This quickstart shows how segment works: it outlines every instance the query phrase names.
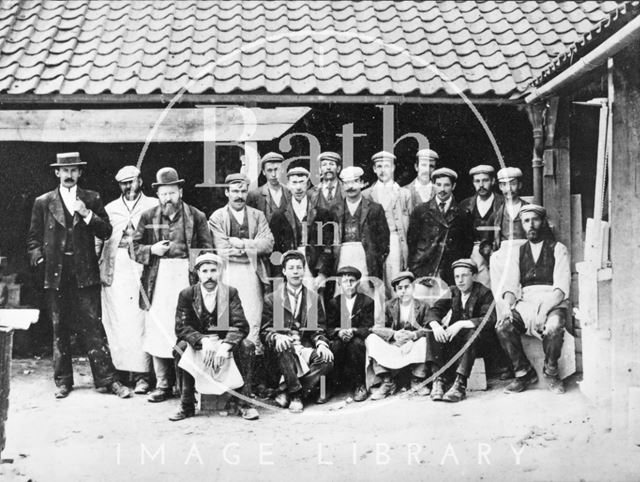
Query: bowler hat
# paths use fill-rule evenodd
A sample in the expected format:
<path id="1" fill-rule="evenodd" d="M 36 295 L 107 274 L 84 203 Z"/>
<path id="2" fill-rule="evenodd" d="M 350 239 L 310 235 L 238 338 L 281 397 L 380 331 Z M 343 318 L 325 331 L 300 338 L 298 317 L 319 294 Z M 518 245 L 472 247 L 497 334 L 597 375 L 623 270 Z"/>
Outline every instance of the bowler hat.
<path id="1" fill-rule="evenodd" d="M 156 188 L 160 186 L 169 185 L 173 185 L 182 186 L 185 181 L 179 178 L 177 171 L 173 168 L 169 167 L 164 167 L 157 171 L 156 176 L 156 182 L 152 184 L 152 188 Z"/>
<path id="2" fill-rule="evenodd" d="M 86 165 L 87 163 L 80 160 L 79 152 L 69 152 L 65 153 L 57 153 L 56 158 L 57 162 L 49 165 L 52 167 L 68 167 L 75 166 Z"/>

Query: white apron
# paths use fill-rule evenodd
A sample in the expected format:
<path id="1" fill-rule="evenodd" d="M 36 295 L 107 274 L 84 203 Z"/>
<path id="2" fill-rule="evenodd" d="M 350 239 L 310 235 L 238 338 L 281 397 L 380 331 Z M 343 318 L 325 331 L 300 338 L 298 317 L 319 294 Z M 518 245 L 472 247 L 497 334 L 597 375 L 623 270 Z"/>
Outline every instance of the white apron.
<path id="1" fill-rule="evenodd" d="M 490 260 L 490 271 L 491 287 L 496 303 L 496 314 L 499 320 L 509 313 L 505 313 L 505 305 L 501 303 L 503 290 L 506 280 L 506 267 L 511 263 L 519 263 L 519 248 L 528 240 L 524 239 L 515 239 L 513 240 L 503 240 L 498 250 L 492 253 Z"/>
<path id="2" fill-rule="evenodd" d="M 402 256 L 402 250 L 400 237 L 397 232 L 391 232 L 390 234 L 389 253 L 385 261 L 384 270 L 385 284 L 387 293 L 387 297 L 392 297 L 393 293 L 393 289 L 391 286 L 391 282 L 401 270 Z"/>
<path id="3" fill-rule="evenodd" d="M 204 366 L 204 356 L 202 350 L 194 350 L 189 344 L 187 347 L 182 355 L 178 366 L 192 375 L 195 381 L 195 388 L 198 393 L 206 395 L 220 395 L 226 392 L 243 386 L 244 382 L 242 377 L 231 352 L 228 359 L 222 365 L 219 371 L 215 372 L 211 366 Z M 221 345 L 222 341 L 218 339 L 216 349 Z"/>
<path id="4" fill-rule="evenodd" d="M 426 359 L 426 338 L 422 337 L 415 341 L 409 341 L 401 346 L 397 346 L 384 340 L 376 334 L 371 334 L 365 339 L 367 365 L 366 368 L 366 380 L 368 388 L 376 383 L 376 376 L 373 371 L 372 362 L 374 360 L 380 365 L 390 370 L 397 370 L 412 364 L 425 363 Z"/>
<path id="5" fill-rule="evenodd" d="M 261 323 L 263 303 L 262 290 L 260 279 L 250 263 L 244 263 L 229 261 L 226 269 L 224 273 L 228 285 L 237 289 L 244 313 L 250 327 L 250 332 L 247 338 L 255 344 L 257 353 L 262 353 L 262 346 L 259 340 L 259 331 Z"/>
<path id="6" fill-rule="evenodd" d="M 366 255 L 363 246 L 361 242 L 346 242 L 341 244 L 338 266 L 338 270 L 345 266 L 351 266 L 357 268 L 362 274 L 363 278 L 367 277 L 368 273 L 366 261 Z"/>
<path id="7" fill-rule="evenodd" d="M 139 308 L 140 280 L 143 266 L 130 258 L 127 248 L 117 248 L 116 253 L 113 277 L 111 286 L 102 286 L 102 320 L 107 337 L 113 363 L 116 369 L 123 371 L 140 372 L 144 373 L 150 371 L 150 362 L 148 354 L 143 350 L 143 339 L 145 328 L 145 311 Z"/>
<path id="8" fill-rule="evenodd" d="M 534 326 L 542 303 L 549 293 L 553 292 L 554 287 L 549 285 L 533 285 L 522 288 L 522 299 L 518 301 L 515 306 L 515 310 L 519 313 L 524 323 L 526 330 L 526 334 L 542 340 L 541 334 L 534 330 Z M 557 308 L 568 307 L 566 299 Z"/>
<path id="9" fill-rule="evenodd" d="M 475 262 L 478 268 L 478 272 L 476 276 L 477 281 L 483 284 L 487 288 L 491 289 L 491 286 L 489 266 L 486 260 L 480 253 L 480 242 L 475 242 L 470 258 Z"/>
<path id="10" fill-rule="evenodd" d="M 150 309 L 146 312 L 143 349 L 152 356 L 163 358 L 173 358 L 172 351 L 176 341 L 175 328 L 175 320 L 178 297 L 181 290 L 189 286 L 189 279 L 188 275 L 189 261 L 185 258 L 161 258 L 159 264 L 158 275 Z"/>

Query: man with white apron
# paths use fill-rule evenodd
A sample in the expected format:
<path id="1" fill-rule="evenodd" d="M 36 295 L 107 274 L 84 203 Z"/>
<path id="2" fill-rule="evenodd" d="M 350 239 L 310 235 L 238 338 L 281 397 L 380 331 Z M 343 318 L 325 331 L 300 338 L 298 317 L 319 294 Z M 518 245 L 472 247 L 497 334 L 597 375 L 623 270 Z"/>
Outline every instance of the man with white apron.
<path id="1" fill-rule="evenodd" d="M 149 402 L 161 402 L 172 396 L 172 386 L 175 380 L 173 356 L 173 348 L 176 340 L 175 331 L 175 311 L 180 291 L 189 286 L 189 254 L 191 249 L 213 249 L 213 244 L 204 213 L 182 201 L 182 187 L 184 180 L 180 179 L 176 170 L 166 166 L 158 171 L 152 187 L 157 190 L 159 205 L 143 213 L 133 238 L 135 260 L 144 265 L 141 281 L 140 304 L 142 309 L 146 310 L 143 349 L 152 356 L 156 380 L 156 387 L 148 396 Z"/>
<path id="2" fill-rule="evenodd" d="M 258 337 L 262 314 L 263 290 L 269 283 L 267 265 L 268 257 L 273 249 L 274 239 L 264 213 L 246 205 L 249 180 L 244 174 L 236 173 L 227 176 L 225 180 L 226 187 L 225 194 L 228 199 L 228 204 L 214 212 L 208 220 L 217 254 L 226 261 L 225 283 L 237 289 L 250 327 L 249 340 L 256 345 L 257 351 L 260 355 L 262 349 Z"/>
<path id="3" fill-rule="evenodd" d="M 520 207 L 520 219 L 528 240 L 518 248 L 518 256 L 511 260 L 506 269 L 506 279 L 501 298 L 510 309 L 507 316 L 498 321 L 496 330 L 501 343 L 512 362 L 516 379 L 504 389 L 508 393 L 516 393 L 525 390 L 528 385 L 536 383 L 539 377 L 524 353 L 521 338 L 524 334 L 542 339 L 544 358 L 543 374 L 551 391 L 557 394 L 565 393 L 563 383 L 559 376 L 558 361 L 561 355 L 564 331 L 567 321 L 569 305 L 568 301 L 571 277 L 568 249 L 562 244 L 544 235 L 548 230 L 545 207 L 530 204 Z"/>
<path id="4" fill-rule="evenodd" d="M 505 267 L 517 258 L 520 246 L 526 242 L 527 237 L 520 221 L 519 213 L 522 206 L 528 203 L 519 196 L 522 188 L 522 171 L 515 167 L 506 167 L 499 170 L 497 174 L 498 185 L 504 199 L 503 205 L 498 208 L 494 217 L 495 228 L 497 233 L 490 260 L 491 288 L 496 300 L 499 301 L 505 282 Z M 498 320 L 508 313 L 502 311 L 503 303 L 497 303 L 496 307 Z"/>
<path id="5" fill-rule="evenodd" d="M 119 170 L 115 177 L 122 192 L 122 196 L 104 206 L 113 229 L 111 237 L 104 242 L 97 240 L 98 249 L 102 250 L 99 262 L 102 286 L 102 320 L 108 340 L 114 365 L 118 370 L 131 373 L 135 382 L 134 393 L 143 394 L 149 391 L 150 356 L 142 348 L 146 312 L 139 307 L 140 278 L 143 267 L 129 256 L 133 248 L 132 239 L 142 213 L 157 206 L 158 202 L 156 198 L 146 196 L 142 191 L 143 184 L 139 169 L 135 166 L 126 166 Z"/>
<path id="6" fill-rule="evenodd" d="M 477 275 L 477 281 L 490 288 L 489 254 L 495 242 L 496 233 L 494 224 L 495 214 L 504 202 L 502 196 L 494 192 L 495 178 L 495 169 L 489 165 L 479 165 L 474 167 L 469 171 L 476 194 L 463 200 L 460 205 L 462 209 L 466 210 L 473 226 L 473 237 L 474 245 L 470 257 L 476 264 L 478 270 Z"/>
<path id="7" fill-rule="evenodd" d="M 384 265 L 384 278 L 387 297 L 391 297 L 393 292 L 391 281 L 401 270 L 405 269 L 408 261 L 407 232 L 409 221 L 411 202 L 411 195 L 408 189 L 402 188 L 394 181 L 394 177 L 396 156 L 386 151 L 381 151 L 372 156 L 373 168 L 378 180 L 373 186 L 363 191 L 363 196 L 371 199 L 383 207 L 390 234 L 389 243 L 389 252 Z"/>

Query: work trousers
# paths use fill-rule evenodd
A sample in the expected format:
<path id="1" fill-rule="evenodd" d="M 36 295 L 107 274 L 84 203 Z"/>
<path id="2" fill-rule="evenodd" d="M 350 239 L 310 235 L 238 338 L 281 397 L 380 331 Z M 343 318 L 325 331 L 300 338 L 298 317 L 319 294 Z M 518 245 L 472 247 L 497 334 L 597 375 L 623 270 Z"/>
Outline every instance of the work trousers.
<path id="1" fill-rule="evenodd" d="M 355 388 L 361 385 L 365 385 L 366 369 L 366 348 L 364 340 L 362 338 L 354 336 L 351 340 L 345 342 L 338 338 L 331 341 L 331 350 L 334 354 L 334 368 L 331 374 L 331 380 L 333 385 L 341 384 L 350 388 Z"/>
<path id="2" fill-rule="evenodd" d="M 311 353 L 308 365 L 310 369 L 299 378 L 297 373 L 298 361 L 297 356 L 293 348 L 280 352 L 276 352 L 275 348 L 265 346 L 265 357 L 267 360 L 267 366 L 276 371 L 275 375 L 284 377 L 285 391 L 291 395 L 307 395 L 320 383 L 321 377 L 329 374 L 333 367 L 333 362 L 323 362 L 315 349 Z"/>

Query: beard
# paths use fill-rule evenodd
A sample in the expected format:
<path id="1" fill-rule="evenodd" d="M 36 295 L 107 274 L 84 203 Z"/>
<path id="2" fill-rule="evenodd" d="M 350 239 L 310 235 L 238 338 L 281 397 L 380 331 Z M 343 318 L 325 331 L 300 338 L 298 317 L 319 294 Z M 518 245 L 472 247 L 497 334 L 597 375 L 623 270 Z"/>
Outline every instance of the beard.
<path id="1" fill-rule="evenodd" d="M 526 234 L 529 241 L 535 242 L 539 240 L 539 231 L 534 229 L 530 229 Z"/>
<path id="2" fill-rule="evenodd" d="M 131 201 L 136 199 L 140 193 L 140 189 L 131 187 L 126 189 L 125 190 L 123 194 L 126 199 Z"/>
<path id="3" fill-rule="evenodd" d="M 162 205 L 161 209 L 164 216 L 170 217 L 176 214 L 178 210 L 178 203 L 175 204 L 171 201 L 167 201 Z"/>

